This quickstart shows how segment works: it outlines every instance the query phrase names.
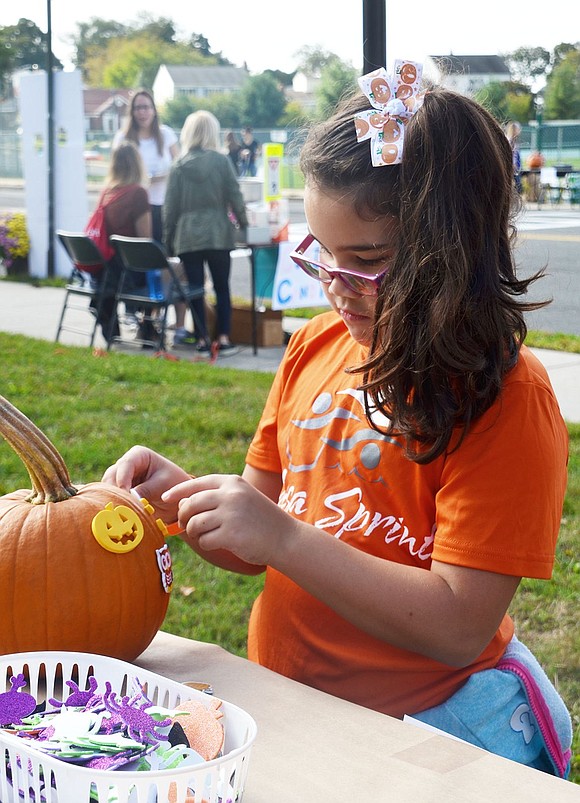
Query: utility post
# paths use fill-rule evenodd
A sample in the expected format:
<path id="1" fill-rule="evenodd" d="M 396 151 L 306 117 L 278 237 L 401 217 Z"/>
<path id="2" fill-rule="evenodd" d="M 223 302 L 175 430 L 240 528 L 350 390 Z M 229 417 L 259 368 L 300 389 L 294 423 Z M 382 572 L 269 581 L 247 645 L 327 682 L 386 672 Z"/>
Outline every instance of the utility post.
<path id="1" fill-rule="evenodd" d="M 386 67 L 386 0 L 363 0 L 363 74 L 366 74 L 380 67 Z"/>
<path id="2" fill-rule="evenodd" d="M 55 274 L 54 233 L 54 155 L 54 64 L 52 48 L 51 0 L 47 0 L 47 104 L 48 108 L 47 123 L 47 155 L 48 173 L 47 177 L 48 185 L 48 237 L 47 260 L 47 276 L 52 278 Z"/>
<path id="3" fill-rule="evenodd" d="M 537 94 L 535 99 L 536 115 L 536 141 L 535 146 L 538 153 L 542 153 L 542 137 L 543 113 L 544 99 L 541 94 Z"/>

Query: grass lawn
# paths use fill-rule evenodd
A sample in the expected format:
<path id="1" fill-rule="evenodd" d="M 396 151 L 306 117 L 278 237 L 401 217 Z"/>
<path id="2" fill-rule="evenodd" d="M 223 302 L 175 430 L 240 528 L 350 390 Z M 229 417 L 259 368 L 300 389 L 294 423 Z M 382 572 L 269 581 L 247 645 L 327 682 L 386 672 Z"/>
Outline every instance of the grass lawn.
<path id="1" fill-rule="evenodd" d="M 13 335 L 0 334 L 2 373 L 0 392 L 34 421 L 44 431 L 64 457 L 74 483 L 98 480 L 105 468 L 134 443 L 144 443 L 174 459 L 193 473 L 217 472 L 238 473 L 243 467 L 245 454 L 272 380 L 272 375 L 199 364 L 178 363 L 115 353 L 95 357 L 86 349 L 69 347 Z M 571 451 L 568 487 L 554 572 L 552 581 L 523 580 L 511 607 L 519 637 L 532 648 L 571 709 L 576 734 L 573 780 L 580 784 L 580 628 L 578 622 L 580 591 L 580 425 L 569 424 Z M 247 578 L 223 572 L 202 561 L 175 538 L 171 542 L 176 583 L 163 629 L 179 635 L 216 642 L 236 654 L 244 655 L 247 621 L 252 602 L 261 588 L 262 578 Z M 30 485 L 26 470 L 8 445 L 0 442 L 0 494 Z M 580 338 L 530 333 L 530 345 L 580 351 Z"/>

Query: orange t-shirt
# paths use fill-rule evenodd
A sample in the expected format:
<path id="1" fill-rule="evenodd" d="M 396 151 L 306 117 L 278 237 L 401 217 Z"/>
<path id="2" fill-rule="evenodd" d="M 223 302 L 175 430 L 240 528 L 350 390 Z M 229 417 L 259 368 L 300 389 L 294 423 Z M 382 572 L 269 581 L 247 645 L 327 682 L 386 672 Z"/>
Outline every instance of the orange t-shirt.
<path id="1" fill-rule="evenodd" d="M 380 558 L 429 570 L 432 560 L 510 575 L 550 578 L 566 483 L 568 435 L 544 367 L 528 349 L 522 349 L 517 366 L 508 374 L 500 399 L 478 420 L 457 451 L 421 466 L 405 458 L 398 438 L 384 436 L 369 426 L 365 413 L 360 374 L 346 374 L 344 368 L 361 363 L 365 351 L 354 341 L 334 311 L 319 316 L 293 335 L 272 387 L 257 433 L 250 447 L 246 462 L 255 468 L 281 474 L 284 483 L 278 504 L 291 515 L 320 529 L 322 538 L 330 535 Z M 513 623 L 507 614 L 490 644 L 470 667 L 455 668 L 379 640 L 364 633 L 278 571 L 268 567 L 263 591 L 255 602 L 249 623 L 248 657 L 274 671 L 340 697 L 395 716 L 415 713 L 446 700 L 472 673 L 496 665 L 513 633 Z M 446 623 L 433 621 L 433 627 L 444 627 Z"/>

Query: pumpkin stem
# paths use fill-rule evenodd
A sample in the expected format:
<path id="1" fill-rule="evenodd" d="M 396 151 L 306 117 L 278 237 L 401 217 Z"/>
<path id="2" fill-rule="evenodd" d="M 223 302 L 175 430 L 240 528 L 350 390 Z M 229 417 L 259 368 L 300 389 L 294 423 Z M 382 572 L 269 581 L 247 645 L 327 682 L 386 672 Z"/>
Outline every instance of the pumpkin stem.
<path id="1" fill-rule="evenodd" d="M 67 468 L 62 457 L 50 441 L 39 428 L 5 398 L 0 395 L 0 433 L 23 461 L 32 482 L 33 492 L 27 500 L 34 504 L 63 501 L 77 494 L 77 489 L 72 486 Z"/>

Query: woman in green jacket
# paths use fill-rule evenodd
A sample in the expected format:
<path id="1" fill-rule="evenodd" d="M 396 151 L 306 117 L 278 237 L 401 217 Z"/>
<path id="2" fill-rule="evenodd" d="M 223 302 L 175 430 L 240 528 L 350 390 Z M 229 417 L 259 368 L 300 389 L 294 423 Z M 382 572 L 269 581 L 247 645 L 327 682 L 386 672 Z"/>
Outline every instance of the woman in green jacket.
<path id="1" fill-rule="evenodd" d="M 171 253 L 181 258 L 191 288 L 204 288 L 205 263 L 209 268 L 216 297 L 217 339 L 221 352 L 234 348 L 230 341 L 231 305 L 229 281 L 231 265 L 230 252 L 235 246 L 235 228 L 231 220 L 232 213 L 242 229 L 248 226 L 244 200 L 231 162 L 227 156 L 219 152 L 220 126 L 214 114 L 201 110 L 191 114 L 186 118 L 180 137 L 182 155 L 173 165 L 170 171 L 167 190 L 163 208 L 164 242 Z M 209 352 L 210 344 L 206 322 L 204 297 L 191 301 L 197 351 Z M 181 339 L 176 332 L 177 343 Z"/>

